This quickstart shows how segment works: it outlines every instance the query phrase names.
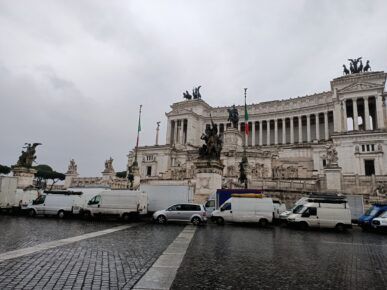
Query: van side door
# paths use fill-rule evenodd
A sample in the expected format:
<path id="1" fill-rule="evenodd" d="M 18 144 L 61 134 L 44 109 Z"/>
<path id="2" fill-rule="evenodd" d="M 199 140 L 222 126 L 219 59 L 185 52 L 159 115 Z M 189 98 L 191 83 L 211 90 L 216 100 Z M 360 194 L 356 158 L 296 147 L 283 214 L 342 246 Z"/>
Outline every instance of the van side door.
<path id="1" fill-rule="evenodd" d="M 313 227 L 320 227 L 320 223 L 318 215 L 318 209 L 315 207 L 309 207 L 308 210 L 309 215 L 308 220 L 310 226 Z"/>

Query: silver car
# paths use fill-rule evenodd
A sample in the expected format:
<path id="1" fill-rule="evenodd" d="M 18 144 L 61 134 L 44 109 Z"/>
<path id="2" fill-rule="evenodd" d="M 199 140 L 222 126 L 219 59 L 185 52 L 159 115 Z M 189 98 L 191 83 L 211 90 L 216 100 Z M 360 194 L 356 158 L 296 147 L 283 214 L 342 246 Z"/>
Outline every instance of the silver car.
<path id="1" fill-rule="evenodd" d="M 203 205 L 199 204 L 175 204 L 164 210 L 156 211 L 153 215 L 153 220 L 160 224 L 164 224 L 169 221 L 183 221 L 190 222 L 195 225 L 199 225 L 207 222 L 207 214 L 205 209 Z"/>

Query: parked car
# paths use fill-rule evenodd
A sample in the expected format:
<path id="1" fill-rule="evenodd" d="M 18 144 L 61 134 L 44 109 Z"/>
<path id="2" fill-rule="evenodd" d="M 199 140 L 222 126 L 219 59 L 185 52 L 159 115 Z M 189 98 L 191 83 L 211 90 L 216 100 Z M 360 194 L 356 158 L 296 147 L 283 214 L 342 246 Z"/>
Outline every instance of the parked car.
<path id="1" fill-rule="evenodd" d="M 164 224 L 170 221 L 179 221 L 190 222 L 195 225 L 198 225 L 207 222 L 207 214 L 205 209 L 203 205 L 199 204 L 191 204 L 188 203 L 184 204 L 176 204 L 171 206 L 164 210 L 159 210 L 153 214 L 153 220 L 160 224 Z"/>
<path id="2" fill-rule="evenodd" d="M 366 213 L 359 218 L 358 221 L 359 226 L 361 226 L 363 230 L 373 229 L 372 228 L 372 223 L 373 219 L 379 217 L 383 212 L 387 211 L 387 203 L 377 203 L 379 204 L 375 204 L 370 208 L 366 211 Z"/>
<path id="3" fill-rule="evenodd" d="M 376 218 L 375 217 L 372 221 L 372 227 L 377 230 L 387 230 L 387 211 L 384 212 Z"/>
<path id="4" fill-rule="evenodd" d="M 351 214 L 350 209 L 347 203 L 344 200 L 342 203 L 310 202 L 304 204 L 302 209 L 297 212 L 299 213 L 291 214 L 288 218 L 288 223 L 291 225 L 295 225 L 303 229 L 314 228 L 334 228 L 339 231 L 343 231 L 347 228 L 352 228 L 351 218 Z"/>
<path id="5" fill-rule="evenodd" d="M 109 190 L 100 192 L 91 198 L 88 202 L 85 208 L 83 208 L 83 214 L 85 217 L 102 216 L 116 216 L 121 218 L 125 220 L 128 220 L 147 214 L 147 210 L 148 202 L 147 193 L 145 192 L 126 190 Z"/>
<path id="6" fill-rule="evenodd" d="M 231 198 L 230 198 L 221 206 L 219 210 L 215 210 L 213 211 L 211 219 L 218 224 L 222 224 L 225 222 L 237 222 L 254 223 L 258 223 L 262 226 L 266 226 L 273 221 L 274 213 L 274 206 L 272 198 L 266 198 L 259 194 L 233 194 Z"/>
<path id="7" fill-rule="evenodd" d="M 80 210 L 80 205 L 79 207 L 80 199 L 80 193 L 71 193 L 65 194 L 63 193 L 45 192 L 25 207 L 23 209 L 28 212 L 29 216 L 42 215 L 56 215 L 60 218 L 64 218 L 66 215 L 75 214 L 79 214 Z"/>

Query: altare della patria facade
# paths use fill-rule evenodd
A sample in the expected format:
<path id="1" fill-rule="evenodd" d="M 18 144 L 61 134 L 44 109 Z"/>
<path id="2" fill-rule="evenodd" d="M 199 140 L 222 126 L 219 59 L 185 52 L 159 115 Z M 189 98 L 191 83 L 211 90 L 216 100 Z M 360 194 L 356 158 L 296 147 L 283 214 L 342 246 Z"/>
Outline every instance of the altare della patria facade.
<path id="1" fill-rule="evenodd" d="M 239 165 L 243 157 L 247 157 L 246 170 L 248 187 L 285 194 L 290 193 L 322 191 L 328 192 L 332 191 L 353 194 L 376 195 L 384 192 L 387 182 L 387 94 L 385 91 L 386 73 L 382 71 L 371 71 L 369 62 L 363 67 L 362 60 L 358 59 L 350 59 L 350 70 L 344 65 L 343 76 L 333 79 L 330 83 L 330 90 L 311 95 L 246 105 L 249 116 L 246 123 L 244 118 L 245 106 L 215 107 L 208 104 L 201 96 L 199 87 L 194 88 L 192 95 L 187 91 L 183 93 L 183 100 L 172 104 L 170 111 L 166 113 L 167 127 L 165 144 L 157 144 L 139 147 L 128 153 L 128 169 L 133 164 L 137 150 L 137 171 L 142 183 L 152 184 L 185 185 L 193 186 L 195 193 L 205 192 L 209 193 L 217 188 L 239 188 L 243 187 L 239 179 L 240 170 Z M 201 149 L 206 138 L 206 132 L 211 132 L 212 128 L 220 136 L 221 148 L 215 162 L 198 162 Z M 117 183 L 119 187 L 124 187 L 124 181 L 113 176 L 114 170 L 110 160 L 104 174 L 111 176 L 110 185 Z M 67 180 L 67 185 L 83 186 L 85 180 L 72 171 L 71 180 Z M 248 122 L 249 134 L 244 133 Z M 240 118 L 232 121 L 233 114 Z M 207 164 L 211 170 L 203 170 Z"/>

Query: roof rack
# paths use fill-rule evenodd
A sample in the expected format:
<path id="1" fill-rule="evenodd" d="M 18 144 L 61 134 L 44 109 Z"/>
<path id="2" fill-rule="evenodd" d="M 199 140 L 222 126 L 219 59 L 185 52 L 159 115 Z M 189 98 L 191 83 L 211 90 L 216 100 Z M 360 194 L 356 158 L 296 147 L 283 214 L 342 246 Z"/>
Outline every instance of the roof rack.
<path id="1" fill-rule="evenodd" d="M 74 191 L 58 190 L 44 190 L 44 193 L 51 194 L 56 194 L 73 195 L 81 195 L 84 193 L 80 191 Z"/>

